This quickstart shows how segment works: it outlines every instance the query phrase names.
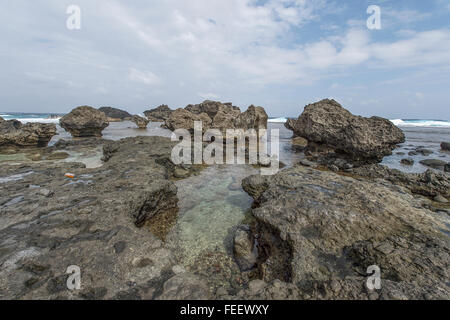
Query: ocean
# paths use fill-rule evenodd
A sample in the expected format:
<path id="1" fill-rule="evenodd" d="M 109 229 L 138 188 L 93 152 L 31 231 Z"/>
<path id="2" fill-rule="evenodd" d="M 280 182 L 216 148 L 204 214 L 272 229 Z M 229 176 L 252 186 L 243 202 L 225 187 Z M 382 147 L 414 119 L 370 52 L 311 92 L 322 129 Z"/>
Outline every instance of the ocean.
<path id="1" fill-rule="evenodd" d="M 450 142 L 450 121 L 446 120 L 414 119 L 394 119 L 389 120 L 402 129 L 406 137 L 406 142 L 400 145 L 394 150 L 392 155 L 384 158 L 382 164 L 406 172 L 422 172 L 429 169 L 418 162 L 424 159 L 437 159 L 450 162 L 450 153 L 441 150 L 440 145 L 442 141 Z M 126 121 L 125 122 L 111 123 L 109 127 L 105 129 L 103 133 L 105 139 L 117 140 L 126 137 L 142 135 L 153 135 L 170 137 L 170 131 L 160 128 L 158 123 L 150 123 L 147 131 L 137 130 L 133 123 Z M 286 129 L 283 124 L 287 121 L 287 117 L 269 118 L 269 128 L 280 129 L 280 160 L 289 165 L 297 160 L 302 156 L 291 151 L 290 140 L 292 136 L 292 132 Z M 32 122 L 51 123 L 59 124 L 59 118 L 64 114 L 36 113 L 22 113 L 0 112 L 0 116 L 6 120 L 16 119 L 24 123 Z M 434 153 L 428 156 L 417 155 L 409 156 L 408 153 L 418 147 L 422 147 L 428 149 Z M 58 135 L 53 138 L 49 145 L 51 145 L 61 138 L 67 139 L 71 139 L 71 135 L 57 125 Z M 416 162 L 411 166 L 406 166 L 399 163 L 402 158 L 411 158 Z"/>

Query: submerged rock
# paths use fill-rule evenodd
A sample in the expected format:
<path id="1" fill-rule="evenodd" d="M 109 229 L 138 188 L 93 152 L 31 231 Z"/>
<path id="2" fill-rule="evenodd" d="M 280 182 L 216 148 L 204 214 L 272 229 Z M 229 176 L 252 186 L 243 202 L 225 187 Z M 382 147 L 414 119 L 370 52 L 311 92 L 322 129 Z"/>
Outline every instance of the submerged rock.
<path id="1" fill-rule="evenodd" d="M 435 159 L 426 159 L 419 162 L 423 165 L 436 169 L 440 170 L 444 170 L 444 169 L 447 164 L 447 162 L 441 160 Z"/>
<path id="2" fill-rule="evenodd" d="M 252 240 L 252 237 L 249 228 L 244 226 L 240 226 L 236 231 L 234 238 L 234 243 L 233 250 L 236 261 L 242 271 L 247 271 L 252 269 L 255 265 L 257 261 L 258 257 L 258 251 Z"/>
<path id="3" fill-rule="evenodd" d="M 410 158 L 404 158 L 406 159 L 401 159 L 401 164 L 411 166 L 414 164 L 414 160 Z"/>
<path id="4" fill-rule="evenodd" d="M 252 213 L 261 229 L 259 241 L 266 246 L 259 250 L 267 259 L 260 267 L 262 278 L 268 283 L 277 279 L 293 284 L 299 297 L 310 299 L 333 299 L 337 298 L 364 299 L 374 298 L 365 285 L 368 266 L 377 265 L 381 269 L 382 289 L 375 291 L 379 299 L 393 299 L 400 296 L 409 299 L 450 299 L 450 292 L 445 283 L 450 265 L 448 227 L 443 219 L 425 209 L 418 207 L 416 199 L 409 193 L 401 192 L 397 186 L 364 180 L 358 180 L 333 173 L 299 166 L 284 169 L 274 176 L 252 176 L 243 180 L 243 187 L 255 200 L 257 204 Z M 286 263 L 285 269 L 277 269 L 280 263 Z M 289 279 L 284 275 L 283 270 L 289 270 Z M 262 290 L 273 288 L 273 283 Z"/>
<path id="5" fill-rule="evenodd" d="M 98 109 L 98 110 L 104 113 L 108 118 L 113 119 L 122 120 L 120 121 L 126 120 L 130 120 L 132 116 L 131 114 L 130 114 L 126 111 L 119 109 L 111 107 L 102 107 Z"/>
<path id="6" fill-rule="evenodd" d="M 443 150 L 450 151 L 450 142 L 442 142 L 441 145 L 441 149 Z"/>
<path id="7" fill-rule="evenodd" d="M 137 115 L 134 115 L 131 120 L 133 122 L 137 125 L 139 129 L 146 129 L 149 122 L 150 122 L 149 120 L 144 118 Z"/>
<path id="8" fill-rule="evenodd" d="M 9 120 L 7 121 L 2 119 L 0 122 L 0 146 L 13 146 L 26 147 L 35 146 L 42 147 L 47 146 L 52 137 L 57 134 L 56 126 L 52 124 L 31 123 L 23 124 L 19 121 L 15 120 Z"/>
<path id="9" fill-rule="evenodd" d="M 103 129 L 105 129 L 109 125 L 106 114 L 94 108 L 87 106 L 82 106 L 74 109 L 71 112 L 60 119 L 60 125 L 74 137 L 101 137 Z"/>
<path id="10" fill-rule="evenodd" d="M 312 104 L 306 106 L 304 111 L 297 120 L 288 121 L 285 126 L 294 131 L 294 135 L 302 137 L 306 139 L 310 142 L 320 146 L 325 145 L 328 153 L 332 153 L 334 157 L 347 157 L 357 163 L 380 162 L 384 156 L 391 154 L 396 145 L 405 141 L 405 137 L 402 131 L 386 119 L 378 117 L 367 118 L 353 115 L 334 100 L 325 99 L 316 103 Z"/>
<path id="11" fill-rule="evenodd" d="M 145 111 L 144 110 L 144 114 L 150 122 L 164 122 L 169 119 L 170 115 L 173 111 L 166 105 L 162 105 L 158 107 L 157 108 Z"/>

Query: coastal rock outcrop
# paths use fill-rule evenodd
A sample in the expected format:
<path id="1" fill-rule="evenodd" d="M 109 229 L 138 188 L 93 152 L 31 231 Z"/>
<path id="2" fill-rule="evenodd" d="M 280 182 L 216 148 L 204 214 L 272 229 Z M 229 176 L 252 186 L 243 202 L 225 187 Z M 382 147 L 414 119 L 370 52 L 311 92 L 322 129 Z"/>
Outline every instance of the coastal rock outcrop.
<path id="1" fill-rule="evenodd" d="M 57 130 L 54 124 L 31 123 L 23 124 L 17 120 L 8 120 L 0 119 L 0 146 L 15 146 L 24 147 L 35 146 L 42 147 L 47 145 L 53 136 L 57 134 Z"/>
<path id="2" fill-rule="evenodd" d="M 98 109 L 98 110 L 102 112 L 111 120 L 122 120 L 120 121 L 126 120 L 130 120 L 132 116 L 132 115 L 128 113 L 129 112 L 123 110 L 111 107 L 102 107 Z"/>
<path id="3" fill-rule="evenodd" d="M 150 122 L 165 122 L 170 116 L 170 115 L 173 111 L 166 105 L 162 105 L 158 107 L 157 108 L 145 111 L 144 110 L 144 114 Z"/>
<path id="4" fill-rule="evenodd" d="M 303 112 L 297 120 L 290 120 L 284 125 L 289 129 L 293 130 L 295 136 L 303 137 L 309 141 L 309 146 L 314 152 L 319 149 L 326 150 L 327 156 L 347 158 L 355 163 L 371 163 L 380 162 L 384 156 L 391 154 L 396 145 L 405 141 L 405 137 L 402 131 L 388 120 L 383 118 L 377 117 L 367 118 L 353 115 L 334 100 L 326 99 L 306 106 Z"/>
<path id="5" fill-rule="evenodd" d="M 211 120 L 207 114 L 205 113 L 196 114 L 192 113 L 187 110 L 181 108 L 172 112 L 168 120 L 166 120 L 165 125 L 169 130 L 174 131 L 178 129 L 186 129 L 193 134 L 194 130 L 194 121 L 202 121 L 202 126 L 203 132 L 209 129 L 211 124 Z"/>
<path id="6" fill-rule="evenodd" d="M 196 105 L 189 105 L 184 109 L 178 109 L 171 113 L 170 117 L 166 120 L 165 125 L 168 129 L 173 130 L 179 128 L 183 128 L 192 130 L 194 120 L 197 121 L 202 120 L 204 129 L 219 129 L 225 137 L 226 129 L 255 129 L 255 130 L 267 128 L 268 117 L 263 107 L 250 106 L 247 111 L 241 112 L 239 108 L 229 103 L 224 103 L 213 101 L 206 101 Z"/>
<path id="7" fill-rule="evenodd" d="M 255 206 L 252 212 L 257 221 L 257 226 L 252 229 L 258 238 L 260 258 L 259 270 L 262 278 L 267 284 L 261 288 L 260 293 L 274 287 L 268 283 L 278 280 L 294 285 L 299 297 L 309 299 L 333 299 L 338 298 L 361 299 L 450 299 L 450 291 L 442 280 L 449 278 L 450 262 L 448 228 L 446 218 L 425 209 L 420 205 L 421 200 L 396 185 L 362 179 L 358 180 L 330 172 L 298 166 L 285 169 L 274 176 L 251 176 L 243 180 L 243 187 L 255 200 Z M 371 292 L 366 286 L 367 268 L 374 265 L 381 269 L 382 288 Z"/>
<path id="8" fill-rule="evenodd" d="M 57 163 L 47 162 L 0 166 L 0 262 L 0 299 L 153 299 L 159 296 L 164 283 L 174 276 L 172 269 L 176 264 L 173 252 L 165 246 L 157 232 L 166 232 L 164 218 L 173 214 L 177 204 L 176 185 L 168 179 L 172 174 L 170 167 L 159 164 L 169 161 L 172 148 L 175 144 L 167 138 L 157 137 L 138 137 L 112 141 L 97 139 L 72 140 L 58 144 L 63 148 L 84 146 L 96 149 L 103 144 L 105 163 L 99 168 L 87 168 L 81 163 Z M 82 273 L 82 290 L 67 290 L 67 266 L 78 265 Z M 166 297 L 177 288 L 199 288 L 191 279 L 182 278 L 186 280 L 166 285 Z M 189 291 L 185 298 L 192 298 L 201 293 Z M 74 174 L 74 178 L 65 178 L 67 172 Z"/>
<path id="9" fill-rule="evenodd" d="M 73 109 L 71 112 L 60 119 L 60 126 L 70 133 L 75 137 L 102 137 L 102 132 L 109 124 L 107 117 L 104 112 L 98 110 L 89 106 L 83 106 Z"/>
<path id="10" fill-rule="evenodd" d="M 138 127 L 140 129 L 146 129 L 149 122 L 150 122 L 149 120 L 144 118 L 137 115 L 134 115 L 131 119 L 131 121 L 135 123 Z"/>

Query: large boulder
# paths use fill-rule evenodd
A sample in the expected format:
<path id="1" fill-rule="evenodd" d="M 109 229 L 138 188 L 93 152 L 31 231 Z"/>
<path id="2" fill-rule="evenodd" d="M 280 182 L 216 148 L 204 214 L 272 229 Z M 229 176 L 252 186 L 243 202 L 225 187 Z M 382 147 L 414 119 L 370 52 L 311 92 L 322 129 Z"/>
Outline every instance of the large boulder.
<path id="1" fill-rule="evenodd" d="M 450 299 L 450 291 L 445 282 L 449 277 L 450 249 L 449 227 L 445 216 L 435 214 L 422 206 L 423 199 L 415 197 L 405 189 L 382 180 L 376 181 L 352 178 L 325 171 L 295 165 L 272 176 L 251 176 L 243 180 L 243 187 L 257 202 L 251 212 L 256 219 L 258 226 L 255 230 L 262 262 L 259 267 L 261 278 L 267 282 L 277 279 L 295 284 L 304 299 L 361 299 L 376 298 L 393 299 L 401 297 L 409 299 Z M 381 290 L 371 291 L 366 287 L 368 267 L 374 265 L 381 269 Z"/>
<path id="2" fill-rule="evenodd" d="M 98 109 L 98 110 L 104 113 L 109 119 L 124 120 L 128 120 L 133 116 L 126 111 L 119 109 L 111 107 L 102 107 Z"/>
<path id="3" fill-rule="evenodd" d="M 214 101 L 207 100 L 202 103 L 195 105 L 188 105 L 185 109 L 190 112 L 197 114 L 205 113 L 212 119 L 214 118 L 219 111 L 220 110 L 234 110 L 239 112 L 240 114 L 240 110 L 239 108 L 232 105 L 232 103 L 223 103 L 215 101 Z"/>
<path id="4" fill-rule="evenodd" d="M 267 129 L 268 116 L 264 109 L 264 108 L 251 105 L 247 110 L 239 115 L 237 120 L 236 127 L 246 129 L 253 129 L 257 130 L 262 129 Z"/>
<path id="5" fill-rule="evenodd" d="M 107 117 L 104 113 L 96 109 L 89 106 L 82 106 L 74 109 L 71 112 L 60 119 L 60 124 L 62 128 L 69 132 L 75 137 L 98 137 L 102 136 L 102 132 L 109 124 Z"/>
<path id="6" fill-rule="evenodd" d="M 170 116 L 170 115 L 173 111 L 166 105 L 162 105 L 158 107 L 157 108 L 145 111 L 144 110 L 144 114 L 150 122 L 165 122 Z"/>
<path id="7" fill-rule="evenodd" d="M 396 145 L 405 141 L 405 137 L 402 131 L 388 120 L 383 118 L 377 117 L 367 118 L 353 115 L 334 100 L 325 99 L 319 102 L 307 105 L 302 113 L 297 120 L 291 120 L 284 126 L 294 131 L 294 136 L 299 136 L 305 138 L 310 142 L 331 149 L 337 154 L 344 155 L 356 161 L 369 162 L 380 162 L 384 156 L 391 154 Z"/>
<path id="8" fill-rule="evenodd" d="M 149 120 L 144 118 L 137 115 L 134 115 L 131 119 L 131 121 L 135 123 L 138 127 L 140 129 L 146 129 L 149 122 L 150 122 Z"/>
<path id="9" fill-rule="evenodd" d="M 15 120 L 8 120 L 0 119 L 0 146 L 21 146 L 19 147 L 37 146 L 41 147 L 47 145 L 53 136 L 57 134 L 56 126 L 52 124 L 31 123 L 23 124 L 19 121 Z"/>

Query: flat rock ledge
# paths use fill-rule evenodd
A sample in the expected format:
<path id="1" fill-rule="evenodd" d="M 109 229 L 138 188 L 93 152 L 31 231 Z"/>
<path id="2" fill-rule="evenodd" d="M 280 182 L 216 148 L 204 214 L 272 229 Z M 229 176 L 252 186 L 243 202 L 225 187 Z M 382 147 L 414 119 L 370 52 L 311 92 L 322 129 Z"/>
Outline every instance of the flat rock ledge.
<path id="1" fill-rule="evenodd" d="M 261 280 L 238 293 L 237 298 L 276 299 L 450 299 L 450 292 L 447 283 L 450 268 L 448 215 L 444 213 L 438 214 L 424 208 L 421 197 L 415 197 L 405 188 L 388 182 L 382 179 L 374 181 L 349 177 L 298 165 L 286 169 L 273 176 L 251 176 L 243 180 L 243 188 L 256 200 L 252 213 L 258 222 L 252 228 L 253 235 L 259 242 L 260 260 L 258 266 Z M 367 267 L 377 265 L 381 270 L 381 289 L 371 291 L 366 287 Z M 223 294 L 224 299 L 233 298 L 228 294 Z"/>

